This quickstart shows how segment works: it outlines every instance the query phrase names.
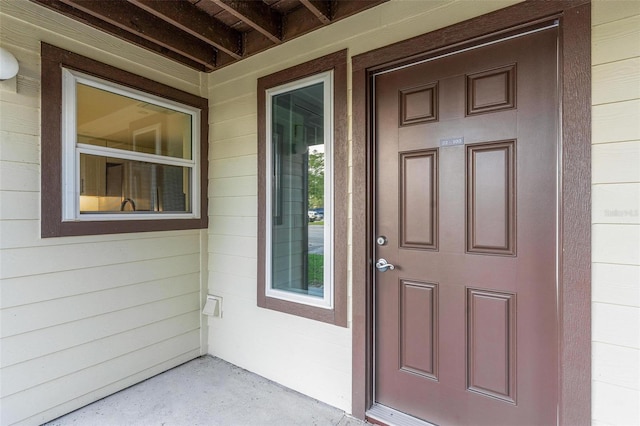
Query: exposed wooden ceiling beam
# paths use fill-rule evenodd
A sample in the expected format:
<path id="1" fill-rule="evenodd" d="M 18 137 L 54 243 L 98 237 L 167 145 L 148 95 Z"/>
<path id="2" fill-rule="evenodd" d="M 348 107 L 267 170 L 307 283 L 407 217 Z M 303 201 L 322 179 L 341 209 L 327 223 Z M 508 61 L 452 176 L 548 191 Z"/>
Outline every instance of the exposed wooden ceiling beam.
<path id="1" fill-rule="evenodd" d="M 228 54 L 235 59 L 240 59 L 242 56 L 242 37 L 241 33 L 213 19 L 205 12 L 197 8 L 188 2 L 176 1 L 138 0 L 127 0 L 142 9 L 190 34 Z"/>
<path id="2" fill-rule="evenodd" d="M 323 0 L 300 0 L 300 2 L 316 16 L 322 23 L 326 25 L 331 22 L 331 2 Z"/>
<path id="3" fill-rule="evenodd" d="M 153 52 L 166 57 L 191 68 L 201 71 L 207 71 L 211 69 L 202 64 L 148 40 L 131 33 L 123 31 L 119 28 L 101 19 L 65 4 L 58 0 L 30 0 L 36 3 L 69 17 L 75 20 L 86 24 Z"/>
<path id="4" fill-rule="evenodd" d="M 125 1 L 111 0 L 60 0 L 64 3 L 105 21 L 125 31 L 129 32 L 156 43 L 179 54 L 198 62 L 210 69 L 216 68 L 216 53 L 214 48 L 208 44 L 193 36 L 176 29 L 172 31 L 170 26 L 162 20 L 148 13 L 142 11 L 135 6 Z"/>
<path id="5" fill-rule="evenodd" d="M 333 15 L 333 21 L 339 20 L 358 13 L 386 2 L 387 0 L 340 0 L 334 2 L 332 11 Z"/>
<path id="6" fill-rule="evenodd" d="M 30 0 L 65 15 L 199 71 L 211 71 L 231 64 L 327 25 L 380 4 L 389 0 L 158 0 Z"/>
<path id="7" fill-rule="evenodd" d="M 268 38 L 274 43 L 281 43 L 282 39 L 282 16 L 267 5 L 261 1 L 221 0 L 207 0 L 213 2 L 234 16 L 261 33 Z"/>

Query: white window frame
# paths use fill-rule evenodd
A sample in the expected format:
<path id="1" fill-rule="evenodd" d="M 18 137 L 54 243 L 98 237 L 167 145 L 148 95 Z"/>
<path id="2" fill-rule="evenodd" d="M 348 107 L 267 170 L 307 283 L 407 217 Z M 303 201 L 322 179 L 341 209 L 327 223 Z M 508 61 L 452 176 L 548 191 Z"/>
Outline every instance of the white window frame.
<path id="1" fill-rule="evenodd" d="M 266 90 L 265 128 L 266 138 L 266 175 L 270 180 L 273 175 L 272 128 L 272 100 L 274 96 L 310 86 L 319 83 L 323 83 L 323 113 L 325 165 L 324 202 L 324 293 L 322 298 L 275 289 L 272 284 L 272 231 L 273 227 L 272 202 L 273 197 L 271 181 L 266 184 L 266 215 L 267 219 L 265 245 L 265 296 L 326 309 L 334 309 L 334 255 L 333 251 L 334 243 L 334 216 L 333 212 L 334 188 L 333 170 L 334 126 L 333 71 L 331 70 Z M 303 211 L 305 220 L 308 212 Z"/>
<path id="2" fill-rule="evenodd" d="M 119 220 L 125 221 L 136 220 L 190 219 L 200 219 L 200 213 L 200 109 L 166 99 L 72 70 L 63 68 L 62 73 L 62 216 L 63 222 Z M 185 159 L 78 143 L 77 138 L 77 105 L 76 88 L 78 83 L 190 115 L 191 119 L 191 159 Z M 80 154 L 85 154 L 180 167 L 187 167 L 190 171 L 190 212 L 181 213 L 147 212 L 107 213 L 80 213 Z"/>

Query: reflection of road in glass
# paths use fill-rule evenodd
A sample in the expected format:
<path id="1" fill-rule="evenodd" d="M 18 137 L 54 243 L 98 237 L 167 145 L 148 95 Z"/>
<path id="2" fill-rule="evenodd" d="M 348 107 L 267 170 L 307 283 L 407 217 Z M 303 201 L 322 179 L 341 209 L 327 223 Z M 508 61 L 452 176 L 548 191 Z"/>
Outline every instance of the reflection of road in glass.
<path id="1" fill-rule="evenodd" d="M 308 252 L 311 254 L 324 254 L 324 225 L 308 225 Z"/>

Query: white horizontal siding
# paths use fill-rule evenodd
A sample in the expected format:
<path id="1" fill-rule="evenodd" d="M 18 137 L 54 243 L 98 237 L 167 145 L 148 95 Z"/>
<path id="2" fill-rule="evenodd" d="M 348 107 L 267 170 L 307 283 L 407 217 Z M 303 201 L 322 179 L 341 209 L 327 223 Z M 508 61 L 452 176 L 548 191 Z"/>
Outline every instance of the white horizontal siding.
<path id="1" fill-rule="evenodd" d="M 215 103 L 211 108 L 211 123 L 214 124 L 221 123 L 228 120 L 243 118 L 257 114 L 257 93 L 251 92 L 238 97 L 236 97 L 219 102 L 214 99 Z"/>
<path id="2" fill-rule="evenodd" d="M 210 271 L 209 275 L 209 279 L 219 284 L 217 289 L 226 295 L 232 297 L 238 297 L 249 300 L 255 297 L 256 291 L 255 286 L 256 276 L 241 276 L 236 273 L 228 272 L 218 271 Z"/>
<path id="3" fill-rule="evenodd" d="M 592 239 L 593 245 L 592 258 L 594 262 L 601 263 L 608 263 L 628 265 L 638 265 L 640 257 L 640 225 L 630 224 L 613 224 L 615 225 L 594 224 L 592 227 Z"/>
<path id="4" fill-rule="evenodd" d="M 593 31 L 602 31 L 602 28 L 598 25 L 609 23 L 631 17 L 634 17 L 640 15 L 640 3 L 636 0 L 599 0 L 592 3 L 592 19 Z M 594 38 L 593 45 L 597 45 L 600 39 L 601 38 Z"/>
<path id="5" fill-rule="evenodd" d="M 199 301 L 194 297 L 194 293 L 188 293 L 181 296 L 163 300 L 84 319 L 73 323 L 66 323 L 27 333 L 20 334 L 2 339 L 2 357 L 3 366 L 9 366 L 23 362 L 80 345 L 96 341 L 103 338 L 126 332 L 130 330 L 157 322 L 198 309 Z"/>
<path id="6" fill-rule="evenodd" d="M 9 220 L 13 219 L 20 220 L 35 220 L 39 219 L 40 207 L 40 197 L 38 192 L 14 191 L 3 191 L 2 196 L 3 203 L 0 206 L 0 220 Z M 16 206 L 20 206 L 20 208 L 16 210 Z"/>
<path id="7" fill-rule="evenodd" d="M 606 344 L 599 342 L 594 342 L 593 347 L 593 356 L 594 360 L 593 371 L 593 380 L 603 382 L 607 382 L 614 385 L 640 391 L 640 373 L 638 360 L 640 359 L 640 350 L 628 347 Z"/>
<path id="8" fill-rule="evenodd" d="M 213 248 L 209 261 L 209 272 L 214 273 L 221 272 L 240 277 L 256 279 L 258 266 L 257 265 L 257 257 L 254 249 L 254 253 L 251 252 L 251 247 L 247 247 L 247 252 L 245 256 L 232 255 L 216 253 Z M 213 235 L 209 244 L 217 238 Z"/>
<path id="9" fill-rule="evenodd" d="M 630 265 L 599 263 L 594 263 L 592 272 L 593 278 L 593 282 L 592 295 L 594 302 L 628 306 L 640 306 L 640 292 L 638 288 L 638 282 L 640 275 L 640 266 L 636 265 Z"/>
<path id="10" fill-rule="evenodd" d="M 640 183 L 612 183 L 607 185 L 594 185 L 592 196 L 594 206 L 598 207 L 592 211 L 593 224 L 640 224 Z"/>
<path id="11" fill-rule="evenodd" d="M 102 398 L 154 376 L 186 362 L 198 356 L 198 351 L 190 351 L 154 365 L 148 365 L 134 374 L 125 377 L 117 381 L 106 384 L 101 388 L 87 392 L 57 406 L 50 409 L 45 412 L 34 415 L 24 420 L 22 424 L 40 424 L 52 417 L 58 417 Z M 160 349 L 156 347 L 151 350 L 155 350 Z M 126 364 L 128 359 L 124 359 Z"/>
<path id="12" fill-rule="evenodd" d="M 199 291 L 198 272 L 193 274 L 152 280 L 127 286 L 97 292 L 89 293 L 10 308 L 2 309 L 0 320 L 3 325 L 3 338 L 12 336 L 62 324 L 74 322 L 84 319 L 172 298 Z M 32 315 L 38 311 L 41 315 Z"/>
<path id="13" fill-rule="evenodd" d="M 592 313 L 593 323 L 592 334 L 594 342 L 606 343 L 614 345 L 637 349 L 640 348 L 640 333 L 638 333 L 638 326 L 640 323 L 640 307 L 620 305 L 605 303 L 594 303 Z"/>
<path id="14" fill-rule="evenodd" d="M 0 191 L 13 191 L 34 192 L 39 191 L 40 182 L 39 165 L 24 163 L 3 161 L 3 166 L 0 170 Z"/>
<path id="15" fill-rule="evenodd" d="M 592 17 L 593 146 L 592 155 L 592 261 L 592 307 L 592 397 L 593 423 L 599 425 L 640 425 L 640 273 L 640 18 L 640 1 L 594 1 Z"/>
<path id="16" fill-rule="evenodd" d="M 199 329 L 199 319 L 196 306 L 196 312 L 190 312 L 131 329 L 88 342 L 79 344 L 71 347 L 35 358 L 29 362 L 23 362 L 6 367 L 1 371 L 2 389 L 2 397 L 30 389 L 42 384 L 88 368 L 97 366 L 112 359 L 144 348 L 165 340 L 167 335 L 178 336 Z"/>
<path id="17" fill-rule="evenodd" d="M 16 423 L 34 414 L 34 403 L 43 408 L 52 409 L 71 400 L 96 390 L 96 383 L 103 387 L 124 380 L 131 375 L 147 369 L 170 359 L 188 355 L 192 358 L 198 356 L 199 348 L 193 349 L 193 340 L 197 341 L 199 337 L 198 330 L 176 336 L 146 347 L 109 360 L 93 368 L 78 370 L 76 372 L 7 397 L 3 399 L 3 422 L 10 424 Z"/>
<path id="18" fill-rule="evenodd" d="M 199 236 L 197 232 L 192 232 L 188 234 L 171 235 L 164 238 L 145 238 L 144 234 L 137 238 L 125 237 L 121 240 L 102 241 L 98 238 L 91 242 L 75 244 L 54 244 L 63 241 L 68 242 L 74 239 L 68 239 L 48 240 L 51 244 L 41 246 L 4 249 L 2 258 L 0 262 L 0 277 L 9 278 L 69 270 L 146 260 L 158 257 L 166 257 L 197 253 L 199 245 Z M 34 257 L 40 260 L 33 263 Z"/>
<path id="19" fill-rule="evenodd" d="M 223 178 L 214 178 L 209 180 L 209 197 L 216 197 L 225 198 L 229 197 L 250 196 L 257 198 L 257 174 L 246 176 L 238 176 Z M 222 200 L 217 200 L 219 202 L 225 202 Z M 214 204 L 216 200 L 213 200 Z"/>
<path id="20" fill-rule="evenodd" d="M 198 73 L 45 9 L 29 1 L 2 2 L 0 9 L 0 37 L 3 46 L 16 55 L 21 67 L 14 86 L 3 84 L 0 89 L 0 295 L 0 424 L 40 424 L 201 355 L 201 285 L 206 276 L 202 266 L 207 231 L 181 231 L 40 239 L 40 41 L 56 45 L 198 95 L 207 94 Z"/>
<path id="21" fill-rule="evenodd" d="M 0 118 L 0 128 L 4 131 L 22 135 L 31 135 L 38 136 L 40 133 L 40 108 L 33 106 L 27 106 L 19 104 L 13 104 L 3 100 Z"/>
<path id="22" fill-rule="evenodd" d="M 214 159 L 210 161 L 211 170 L 210 175 L 211 178 L 220 178 L 244 176 L 252 176 L 256 174 L 255 168 L 257 163 L 257 155 L 253 154 L 254 155 L 239 156 L 230 158 Z"/>
<path id="23" fill-rule="evenodd" d="M 254 236 L 247 236 L 227 235 L 217 234 L 219 235 L 211 234 L 209 243 L 215 243 L 215 247 L 209 253 L 217 253 L 217 249 L 223 254 L 234 256 L 243 256 L 247 253 L 255 253 L 257 250 L 257 238 Z"/>
<path id="24" fill-rule="evenodd" d="M 592 409 L 594 422 L 600 425 L 615 426 L 634 426 L 640 424 L 640 404 L 638 404 L 638 390 L 613 385 L 607 382 L 596 381 L 594 380 L 592 384 Z"/>
<path id="25" fill-rule="evenodd" d="M 592 163 L 593 173 L 592 182 L 596 184 L 605 183 L 632 183 L 640 181 L 640 171 L 637 165 L 640 160 L 640 141 L 629 141 L 627 142 L 614 142 L 594 145 L 592 151 Z"/>
<path id="26" fill-rule="evenodd" d="M 145 282 L 151 282 L 165 278 L 185 276 L 198 273 L 200 269 L 199 256 L 195 254 L 186 254 L 167 257 L 160 257 L 141 261 L 113 264 L 102 266 L 49 273 L 45 275 L 32 275 L 2 280 L 2 298 L 0 302 L 0 307 L 4 309 L 24 305 L 47 301 L 58 298 L 69 297 L 110 290 Z M 110 280 L 96 280 L 95 276 L 108 276 Z M 47 283 L 46 287 L 41 284 L 44 279 Z"/>
<path id="27" fill-rule="evenodd" d="M 38 164 L 40 155 L 39 146 L 39 140 L 38 136 L 20 134 L 6 131 L 0 131 L 0 161 L 10 161 L 35 164 Z M 1 94 L 0 99 L 2 99 Z"/>
<path id="28" fill-rule="evenodd" d="M 257 150 L 255 135 L 246 135 L 218 141 L 212 146 L 212 150 L 216 153 L 216 159 L 221 159 L 246 156 L 248 155 L 257 154 L 256 148 Z"/>
<path id="29" fill-rule="evenodd" d="M 640 25 L 640 17 L 637 15 L 617 20 L 615 25 L 599 25 L 594 27 L 593 32 L 593 46 L 592 59 L 593 63 L 604 64 L 628 58 L 634 58 L 640 56 L 640 44 L 637 37 L 637 29 Z"/>
<path id="30" fill-rule="evenodd" d="M 594 105 L 592 108 L 592 118 L 593 122 L 592 133 L 592 142 L 596 144 L 627 141 L 640 141 L 640 123 L 637 119 L 640 114 L 640 100 L 636 99 L 622 102 L 618 102 L 600 105 Z"/>
<path id="31" fill-rule="evenodd" d="M 593 104 L 601 104 L 613 102 L 618 102 L 640 98 L 640 73 L 637 72 L 640 68 L 640 57 L 636 57 L 594 66 L 592 72 L 592 78 L 595 83 L 593 88 L 592 97 Z"/>

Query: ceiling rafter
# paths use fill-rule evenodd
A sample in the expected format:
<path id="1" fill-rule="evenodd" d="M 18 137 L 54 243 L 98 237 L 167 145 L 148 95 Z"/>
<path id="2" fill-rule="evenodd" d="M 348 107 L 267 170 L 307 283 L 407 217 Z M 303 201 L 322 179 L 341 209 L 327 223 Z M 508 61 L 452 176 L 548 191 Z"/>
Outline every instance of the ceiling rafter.
<path id="1" fill-rule="evenodd" d="M 73 19 L 123 39 L 148 50 L 164 56 L 191 68 L 201 71 L 207 71 L 211 69 L 197 61 L 195 61 L 147 39 L 131 33 L 124 35 L 120 28 L 105 21 L 100 18 L 67 5 L 58 0 L 32 0 L 32 1 Z"/>
<path id="2" fill-rule="evenodd" d="M 383 3 L 390 0 L 30 0 L 36 3 L 83 23 L 199 71 L 210 72 L 264 51 L 268 49 Z"/>
<path id="3" fill-rule="evenodd" d="M 219 22 L 214 22 L 208 14 L 195 7 L 190 2 L 172 1 L 142 0 L 128 0 L 128 1 L 159 18 L 213 46 L 236 59 L 242 58 L 242 34 L 239 32 Z"/>
<path id="4" fill-rule="evenodd" d="M 330 23 L 332 19 L 331 10 L 331 2 L 323 0 L 300 0 L 301 3 L 309 10 L 319 19 L 321 23 L 326 25 Z"/>
<path id="5" fill-rule="evenodd" d="M 279 44 L 282 40 L 282 15 L 274 10 L 262 1 L 221 0 L 203 0 L 210 1 L 216 4 L 257 31 L 261 33 L 274 43 Z"/>
<path id="6" fill-rule="evenodd" d="M 116 0 L 59 0 L 67 5 L 99 18 L 125 31 L 132 33 L 173 51 L 202 64 L 206 67 L 211 69 L 215 68 L 216 51 L 212 46 L 189 34 L 177 31 L 167 32 L 164 28 L 164 22 L 155 16 L 141 10 L 128 2 Z"/>
<path id="7" fill-rule="evenodd" d="M 339 0 L 332 3 L 333 21 L 337 20 L 342 19 L 347 17 L 361 12 L 368 9 L 376 6 L 386 1 L 374 0 L 349 0 L 345 1 Z"/>

